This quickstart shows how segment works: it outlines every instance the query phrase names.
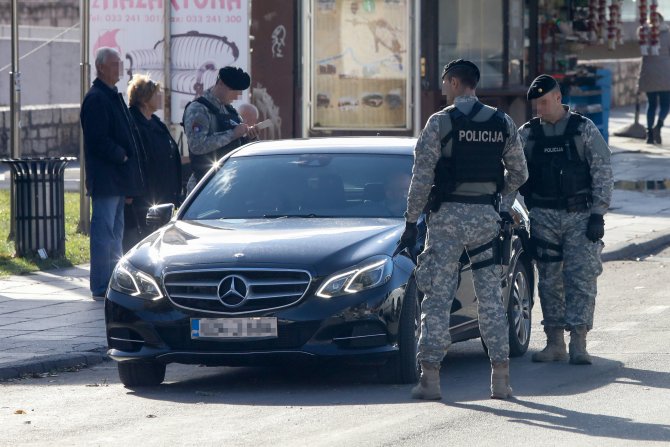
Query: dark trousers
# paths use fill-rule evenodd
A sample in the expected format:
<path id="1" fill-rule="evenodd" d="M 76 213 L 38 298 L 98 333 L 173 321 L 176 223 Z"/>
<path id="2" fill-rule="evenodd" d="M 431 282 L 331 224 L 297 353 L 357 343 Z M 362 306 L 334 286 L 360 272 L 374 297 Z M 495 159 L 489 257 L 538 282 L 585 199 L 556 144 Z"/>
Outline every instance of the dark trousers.
<path id="1" fill-rule="evenodd" d="M 654 125 L 657 107 L 660 107 L 658 117 L 657 126 L 662 127 L 670 109 L 670 91 L 660 91 L 658 92 L 647 92 L 646 94 L 648 99 L 647 118 L 647 128 L 651 129 Z"/>

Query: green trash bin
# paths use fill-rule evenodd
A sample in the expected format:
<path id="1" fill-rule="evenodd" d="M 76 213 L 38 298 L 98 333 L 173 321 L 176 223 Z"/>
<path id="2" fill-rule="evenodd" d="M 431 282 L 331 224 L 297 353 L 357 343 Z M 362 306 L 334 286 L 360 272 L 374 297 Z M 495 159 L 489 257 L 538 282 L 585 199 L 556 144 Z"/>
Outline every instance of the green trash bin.
<path id="1" fill-rule="evenodd" d="M 17 159 L 1 159 L 3 163 L 8 164 L 11 170 L 11 180 L 14 187 L 15 197 L 15 241 L 17 256 L 22 257 L 39 255 L 54 258 L 62 257 L 65 253 L 64 172 L 67 163 L 77 158 L 73 157 L 43 158 L 39 157 L 26 157 Z"/>

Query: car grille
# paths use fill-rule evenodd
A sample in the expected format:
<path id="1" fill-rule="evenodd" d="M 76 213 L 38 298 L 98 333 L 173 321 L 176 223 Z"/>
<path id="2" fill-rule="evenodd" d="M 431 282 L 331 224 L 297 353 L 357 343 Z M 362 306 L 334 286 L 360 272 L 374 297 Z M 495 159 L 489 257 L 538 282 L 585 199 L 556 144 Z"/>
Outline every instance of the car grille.
<path id="1" fill-rule="evenodd" d="M 210 312 L 228 314 L 240 314 L 258 311 L 269 310 L 290 306 L 298 302 L 308 290 L 311 280 L 310 274 L 302 270 L 274 269 L 217 269 L 215 270 L 192 270 L 166 273 L 163 280 L 166 291 L 170 300 L 179 307 Z"/>

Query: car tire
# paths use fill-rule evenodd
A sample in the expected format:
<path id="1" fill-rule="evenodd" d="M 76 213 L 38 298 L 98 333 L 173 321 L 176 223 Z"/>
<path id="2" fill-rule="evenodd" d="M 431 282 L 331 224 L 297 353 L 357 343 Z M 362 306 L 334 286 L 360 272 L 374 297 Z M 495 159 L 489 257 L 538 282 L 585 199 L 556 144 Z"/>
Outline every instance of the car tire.
<path id="1" fill-rule="evenodd" d="M 399 320 L 398 337 L 398 353 L 386 363 L 380 367 L 380 377 L 384 382 L 389 383 L 408 384 L 417 382 L 420 372 L 416 356 L 417 352 L 417 346 L 420 323 L 420 303 L 415 279 L 411 277 L 406 286 L 404 298 Z"/>
<path id="2" fill-rule="evenodd" d="M 528 275 L 528 271 L 521 256 L 516 262 L 509 288 L 506 315 L 508 321 L 509 333 L 509 357 L 519 357 L 524 355 L 527 351 L 530 339 L 531 323 L 531 305 L 532 293 Z M 481 345 L 488 356 L 488 348 L 481 337 Z"/>
<path id="3" fill-rule="evenodd" d="M 138 362 L 127 361 L 117 363 L 119 377 L 124 386 L 129 387 L 135 387 L 156 386 L 161 384 L 165 377 L 166 365 L 158 362 Z"/>
<path id="4" fill-rule="evenodd" d="M 526 265 L 523 261 L 523 258 L 518 258 L 515 266 L 510 284 L 507 309 L 507 314 L 509 330 L 510 357 L 517 357 L 522 356 L 527 352 L 531 335 L 532 293 L 531 283 Z"/>

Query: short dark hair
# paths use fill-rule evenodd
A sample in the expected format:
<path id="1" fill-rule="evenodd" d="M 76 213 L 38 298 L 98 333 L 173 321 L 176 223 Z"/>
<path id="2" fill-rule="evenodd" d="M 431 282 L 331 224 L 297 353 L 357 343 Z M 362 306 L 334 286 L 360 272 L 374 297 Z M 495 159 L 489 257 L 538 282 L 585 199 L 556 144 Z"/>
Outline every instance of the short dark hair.
<path id="1" fill-rule="evenodd" d="M 466 86 L 473 89 L 477 87 L 479 79 L 479 74 L 472 67 L 465 65 L 460 65 L 451 68 L 445 75 L 448 79 L 455 78 L 457 79 Z"/>
<path id="2" fill-rule="evenodd" d="M 443 80 L 446 76 L 448 79 L 455 77 L 468 87 L 475 89 L 480 79 L 480 73 L 478 67 L 470 61 L 462 59 L 458 59 L 450 61 L 444 68 L 442 78 Z"/>

